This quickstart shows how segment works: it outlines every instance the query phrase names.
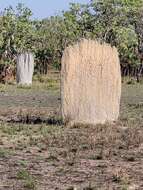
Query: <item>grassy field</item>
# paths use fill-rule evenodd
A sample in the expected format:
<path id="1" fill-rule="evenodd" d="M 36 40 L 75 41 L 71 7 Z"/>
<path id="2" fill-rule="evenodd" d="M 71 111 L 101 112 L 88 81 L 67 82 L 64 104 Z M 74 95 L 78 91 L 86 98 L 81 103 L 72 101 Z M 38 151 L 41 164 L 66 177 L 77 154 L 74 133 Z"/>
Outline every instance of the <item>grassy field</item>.
<path id="1" fill-rule="evenodd" d="M 23 190 L 27 189 L 38 190 L 116 190 L 139 190 L 143 189 L 143 111 L 143 85 L 139 84 L 131 85 L 123 84 L 122 90 L 121 113 L 119 121 L 111 125 L 84 126 L 63 126 L 60 121 L 60 87 L 59 83 L 60 79 L 58 74 L 52 75 L 45 77 L 38 76 L 34 78 L 34 82 L 32 87 L 18 86 L 14 84 L 8 85 L 0 85 L 0 148 L 0 190 Z"/>

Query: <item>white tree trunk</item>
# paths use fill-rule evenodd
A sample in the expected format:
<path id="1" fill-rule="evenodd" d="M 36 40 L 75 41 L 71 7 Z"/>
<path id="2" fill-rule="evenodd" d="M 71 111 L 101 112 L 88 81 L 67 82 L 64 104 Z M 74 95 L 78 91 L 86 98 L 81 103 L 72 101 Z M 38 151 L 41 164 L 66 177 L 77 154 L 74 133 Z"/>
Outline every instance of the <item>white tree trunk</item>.
<path id="1" fill-rule="evenodd" d="M 19 54 L 17 58 L 17 71 L 16 75 L 17 83 L 19 84 L 26 85 L 30 85 L 32 84 L 32 80 L 34 69 L 34 58 L 32 53 L 21 53 L 23 54 Z"/>
<path id="2" fill-rule="evenodd" d="M 109 45 L 107 44 L 101 44 L 95 41 L 89 40 L 82 40 L 82 41 L 73 46 L 71 46 L 65 49 L 64 54 L 62 60 L 61 83 L 62 114 L 64 122 L 68 121 L 75 124 L 79 123 L 86 124 L 95 124 L 109 122 L 113 121 L 118 119 L 120 106 L 121 88 L 121 81 L 120 64 L 117 50 Z"/>

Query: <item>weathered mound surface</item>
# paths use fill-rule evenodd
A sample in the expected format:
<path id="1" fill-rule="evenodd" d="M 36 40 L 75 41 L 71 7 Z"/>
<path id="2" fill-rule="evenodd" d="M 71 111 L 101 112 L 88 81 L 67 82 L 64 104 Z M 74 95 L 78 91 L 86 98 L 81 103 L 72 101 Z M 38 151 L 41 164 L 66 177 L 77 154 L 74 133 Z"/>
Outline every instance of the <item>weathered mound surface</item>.
<path id="1" fill-rule="evenodd" d="M 103 123 L 113 121 L 118 119 L 119 113 L 120 102 L 121 92 L 121 77 L 119 59 L 117 49 L 107 44 L 101 44 L 96 41 L 88 40 L 83 40 L 78 43 L 72 46 L 67 47 L 64 52 L 62 60 L 61 83 L 62 112 L 63 119 L 66 123 L 66 121 L 70 121 L 74 123 L 92 124 Z"/>
<path id="2" fill-rule="evenodd" d="M 17 60 L 17 71 L 16 75 L 17 83 L 19 84 L 26 85 L 24 84 L 28 85 L 31 85 L 32 83 L 32 78 L 34 70 L 34 58 L 32 54 L 30 53 L 21 53 L 23 54 L 19 54 Z"/>

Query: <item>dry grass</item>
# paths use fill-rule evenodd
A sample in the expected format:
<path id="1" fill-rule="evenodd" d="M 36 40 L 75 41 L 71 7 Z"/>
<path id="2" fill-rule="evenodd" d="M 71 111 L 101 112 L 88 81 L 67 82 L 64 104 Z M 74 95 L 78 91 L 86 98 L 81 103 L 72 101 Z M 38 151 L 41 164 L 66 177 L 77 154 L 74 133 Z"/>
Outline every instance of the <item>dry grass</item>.
<path id="1" fill-rule="evenodd" d="M 133 185 L 142 186 L 142 159 L 143 150 L 142 148 L 143 140 L 142 135 L 143 129 L 141 126 L 124 128 L 118 124 L 112 126 L 106 125 L 91 126 L 67 128 L 60 126 L 35 125 L 37 126 L 18 124 L 19 125 L 5 124 L 1 124 L 0 128 L 1 140 L 1 146 L 2 150 L 0 154 L 0 165 L 9 165 L 11 172 L 7 174 L 9 175 L 8 181 L 15 184 L 15 190 L 20 189 L 24 189 L 26 183 L 30 184 L 30 189 L 37 188 L 38 190 L 46 188 L 49 189 L 67 189 L 71 187 L 83 190 L 87 188 L 98 189 L 121 189 L 126 187 L 128 188 Z M 7 170 L 2 169 L 5 174 Z M 7 183 L 6 178 L 4 183 Z"/>
<path id="2" fill-rule="evenodd" d="M 122 92 L 121 111 L 120 120 L 112 125 L 107 124 L 103 125 L 91 126 L 86 125 L 82 126 L 77 125 L 71 126 L 64 126 L 60 123 L 55 124 L 51 123 L 50 125 L 45 123 L 33 124 L 26 124 L 26 119 L 21 123 L 14 123 L 0 122 L 0 190 L 23 190 L 27 189 L 48 190 L 66 190 L 70 189 L 85 190 L 110 190 L 114 189 L 127 190 L 131 189 L 138 190 L 142 189 L 143 185 L 143 137 L 142 139 L 143 129 L 142 125 L 143 119 L 143 108 L 142 104 L 143 90 L 143 85 L 125 85 L 124 83 Z M 25 89 L 10 85 L 5 86 L 5 96 L 0 97 L 1 108 L 0 112 L 3 117 L 8 118 L 14 113 L 14 117 L 18 116 L 22 118 L 31 117 L 51 118 L 55 113 L 55 121 L 58 117 L 56 111 L 60 104 L 60 94 L 59 90 L 51 89 L 45 89 L 44 84 L 40 82 L 40 87 L 38 91 L 33 88 L 29 89 Z M 43 103 L 38 107 L 33 108 L 33 105 L 37 105 L 40 99 Z M 21 111 L 16 107 L 22 99 Z M 35 98 L 32 102 L 30 97 Z M 15 112 L 11 109 L 17 109 Z M 11 95 L 13 88 L 13 94 Z"/>

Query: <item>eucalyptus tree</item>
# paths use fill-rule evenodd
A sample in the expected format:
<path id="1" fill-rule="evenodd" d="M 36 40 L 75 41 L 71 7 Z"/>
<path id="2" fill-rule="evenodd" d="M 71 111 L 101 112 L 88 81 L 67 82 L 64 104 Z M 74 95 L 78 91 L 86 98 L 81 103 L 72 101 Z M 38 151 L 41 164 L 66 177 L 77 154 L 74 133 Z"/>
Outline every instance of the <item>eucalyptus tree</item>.
<path id="1" fill-rule="evenodd" d="M 15 56 L 19 53 L 25 50 L 31 49 L 32 47 L 32 36 L 34 35 L 33 32 L 33 25 L 31 20 L 30 19 L 30 18 L 32 14 L 31 10 L 23 5 L 24 4 L 18 4 L 15 10 L 14 8 L 13 10 L 12 6 L 9 7 L 4 10 L 1 15 L 0 20 L 0 26 L 1 24 L 0 31 L 0 56 L 7 62 L 12 62 L 15 60 Z"/>
<path id="2" fill-rule="evenodd" d="M 82 38 L 86 38 L 97 39 L 111 44 L 117 47 L 119 52 L 122 65 L 137 68 L 143 60 L 143 0 L 138 0 L 134 1 L 128 0 L 91 0 L 88 4 L 71 3 L 68 11 L 64 11 L 59 15 L 52 16 L 42 20 L 31 20 L 32 13 L 30 9 L 21 4 L 17 5 L 16 9 L 14 9 L 10 6 L 4 10 L 0 17 L 0 54 L 1 60 L 8 62 L 13 62 L 17 53 L 27 50 L 32 51 L 35 53 L 37 63 L 36 66 L 37 70 L 46 74 L 47 72 L 48 65 L 60 68 L 60 64 L 63 51 L 68 45 Z"/>

